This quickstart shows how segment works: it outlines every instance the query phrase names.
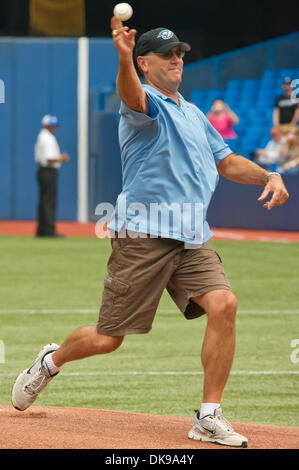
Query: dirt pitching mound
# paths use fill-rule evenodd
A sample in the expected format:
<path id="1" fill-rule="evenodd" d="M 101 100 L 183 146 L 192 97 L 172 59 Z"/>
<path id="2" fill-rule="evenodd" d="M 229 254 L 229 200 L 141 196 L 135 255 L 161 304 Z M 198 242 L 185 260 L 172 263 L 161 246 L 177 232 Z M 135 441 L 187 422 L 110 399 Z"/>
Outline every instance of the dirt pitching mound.
<path id="1" fill-rule="evenodd" d="M 187 438 L 188 432 L 193 422 L 193 418 L 153 415 L 83 408 L 43 407 L 35 406 L 23 412 L 16 411 L 12 406 L 0 405 L 0 449 L 7 449 L 210 449 L 219 448 L 223 449 L 227 447 L 193 441 Z M 235 430 L 248 437 L 249 442 L 248 449 L 299 449 L 299 428 L 242 423 L 233 423 Z"/>

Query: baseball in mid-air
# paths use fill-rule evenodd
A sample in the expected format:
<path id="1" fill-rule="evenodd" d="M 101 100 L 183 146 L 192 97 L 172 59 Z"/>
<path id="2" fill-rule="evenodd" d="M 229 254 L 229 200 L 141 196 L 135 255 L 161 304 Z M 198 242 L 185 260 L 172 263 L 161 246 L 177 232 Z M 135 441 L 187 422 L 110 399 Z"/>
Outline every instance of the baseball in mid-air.
<path id="1" fill-rule="evenodd" d="M 121 21 L 125 21 L 131 18 L 133 11 L 132 7 L 127 3 L 118 3 L 114 8 L 113 12 L 114 16 L 121 20 Z"/>

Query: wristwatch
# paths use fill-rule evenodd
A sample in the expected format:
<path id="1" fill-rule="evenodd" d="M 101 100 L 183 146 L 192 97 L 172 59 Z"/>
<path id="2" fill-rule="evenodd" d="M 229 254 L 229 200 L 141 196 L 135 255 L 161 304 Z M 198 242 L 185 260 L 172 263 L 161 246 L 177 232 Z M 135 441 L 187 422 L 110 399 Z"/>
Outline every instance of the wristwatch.
<path id="1" fill-rule="evenodd" d="M 267 173 L 267 174 L 265 178 L 265 184 L 267 184 L 269 180 L 269 177 L 272 175 L 276 175 L 281 177 L 281 175 L 277 172 L 271 172 Z"/>

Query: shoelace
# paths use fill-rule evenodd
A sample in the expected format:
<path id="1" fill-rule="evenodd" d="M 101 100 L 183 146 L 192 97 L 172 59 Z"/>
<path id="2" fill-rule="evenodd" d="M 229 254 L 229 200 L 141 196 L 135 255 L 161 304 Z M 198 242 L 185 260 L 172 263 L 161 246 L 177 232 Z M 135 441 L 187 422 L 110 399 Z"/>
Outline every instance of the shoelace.
<path id="1" fill-rule="evenodd" d="M 42 386 L 44 381 L 46 380 L 46 376 L 43 373 L 41 369 L 40 368 L 38 373 L 39 373 L 38 377 L 29 384 L 24 387 L 27 393 L 31 395 L 34 395 L 39 392 Z"/>
<path id="2" fill-rule="evenodd" d="M 222 423 L 220 424 L 224 423 L 227 427 L 227 430 L 232 432 L 234 431 L 233 428 L 229 422 L 225 419 L 223 415 L 219 415 L 221 416 L 217 416 L 217 419 Z"/>

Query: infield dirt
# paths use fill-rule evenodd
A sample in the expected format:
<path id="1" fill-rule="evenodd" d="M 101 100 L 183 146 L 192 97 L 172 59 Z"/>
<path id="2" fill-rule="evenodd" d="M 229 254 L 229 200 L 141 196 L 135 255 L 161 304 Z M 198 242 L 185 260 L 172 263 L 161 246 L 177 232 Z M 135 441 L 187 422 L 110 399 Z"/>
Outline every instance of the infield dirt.
<path id="1" fill-rule="evenodd" d="M 0 449 L 7 449 L 214 449 L 219 448 L 224 449 L 228 447 L 189 440 L 187 436 L 194 418 L 142 414 L 95 409 L 77 408 L 44 407 L 34 406 L 24 412 L 20 412 L 7 405 L 0 405 Z M 248 449 L 299 449 L 299 428 L 245 423 L 232 423 L 236 431 L 248 437 Z"/>

